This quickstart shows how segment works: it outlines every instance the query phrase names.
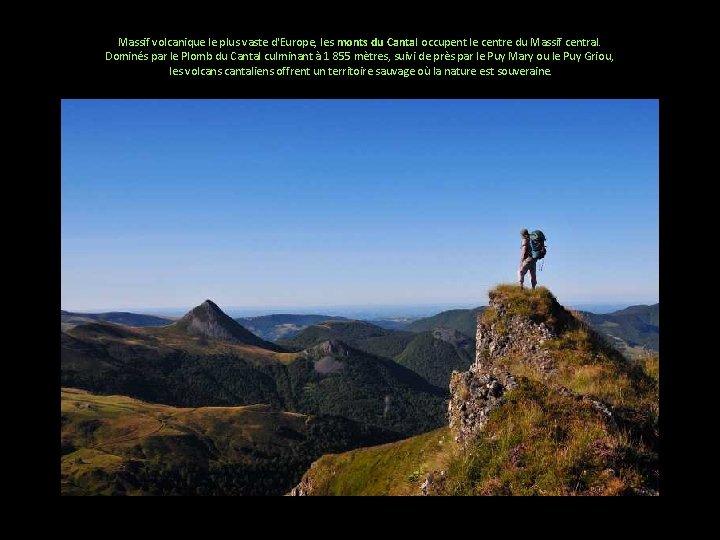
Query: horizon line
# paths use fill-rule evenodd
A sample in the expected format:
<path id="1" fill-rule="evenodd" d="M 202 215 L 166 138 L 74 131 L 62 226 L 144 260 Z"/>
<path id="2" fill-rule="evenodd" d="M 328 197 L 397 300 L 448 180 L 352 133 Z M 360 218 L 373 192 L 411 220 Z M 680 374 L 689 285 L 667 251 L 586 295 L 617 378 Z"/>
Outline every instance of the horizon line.
<path id="1" fill-rule="evenodd" d="M 282 305 L 223 305 L 222 310 L 242 310 L 271 311 L 275 313 L 300 314 L 307 314 L 307 310 L 335 310 L 342 309 L 346 310 L 391 309 L 412 309 L 441 307 L 449 309 L 471 309 L 488 305 L 486 300 L 480 303 L 466 302 L 440 302 L 409 304 L 320 304 Z M 67 308 L 61 307 L 60 310 L 75 313 L 131 312 L 136 313 L 166 311 L 191 310 L 202 302 L 194 305 L 166 306 L 140 306 L 118 307 Z M 566 307 L 570 307 L 586 305 L 603 306 L 616 306 L 651 305 L 659 303 L 659 299 L 652 300 L 632 300 L 600 301 L 586 300 L 562 303 Z"/>

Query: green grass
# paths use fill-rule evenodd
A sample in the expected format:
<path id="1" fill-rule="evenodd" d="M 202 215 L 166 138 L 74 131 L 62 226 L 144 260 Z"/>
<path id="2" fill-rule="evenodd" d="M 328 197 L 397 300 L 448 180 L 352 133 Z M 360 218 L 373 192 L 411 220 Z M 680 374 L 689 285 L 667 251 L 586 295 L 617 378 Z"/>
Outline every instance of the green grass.
<path id="1" fill-rule="evenodd" d="M 188 495 L 192 494 L 243 495 L 281 495 L 294 485 L 311 462 L 323 453 L 357 446 L 356 426 L 346 421 L 310 417 L 302 414 L 273 411 L 267 406 L 181 408 L 147 403 L 124 396 L 99 396 L 75 389 L 68 388 L 61 391 L 61 493 L 65 495 Z"/>
<path id="2" fill-rule="evenodd" d="M 520 288 L 519 285 L 501 284 L 489 292 L 490 306 L 484 310 L 480 320 L 488 325 L 493 323 L 503 325 L 508 318 L 516 317 L 527 318 L 537 324 L 543 323 L 553 331 L 560 332 L 564 330 L 565 326 L 575 320 L 558 302 L 552 293 L 547 288 L 540 286 L 534 289 L 528 288 Z M 498 313 L 498 309 L 494 306 L 499 306 L 502 313 Z"/>
<path id="3" fill-rule="evenodd" d="M 394 443 L 351 451 L 341 454 L 323 456 L 308 473 L 312 479 L 313 495 L 420 495 L 420 485 L 429 472 L 446 468 L 446 464 L 455 447 L 447 427 Z"/>
<path id="4" fill-rule="evenodd" d="M 658 399 L 657 368 L 651 368 L 653 361 L 649 360 L 644 364 L 627 360 L 616 350 L 606 344 L 604 340 L 582 321 L 576 319 L 567 323 L 565 330 L 554 339 L 547 341 L 543 346 L 557 365 L 557 372 L 552 379 L 553 384 L 564 386 L 580 394 L 594 396 L 615 407 L 644 409 L 652 404 L 656 404 Z M 537 381 L 545 381 L 545 375 L 535 370 L 520 357 L 506 356 L 500 361 L 505 368 L 512 372 Z M 654 356 L 655 362 L 657 367 L 657 356 Z M 649 373 L 646 368 L 655 370 Z"/>
<path id="5" fill-rule="evenodd" d="M 556 367 L 552 373 L 541 372 L 520 353 L 495 358 L 496 366 L 511 371 L 520 385 L 505 395 L 503 405 L 492 411 L 484 432 L 464 449 L 448 444 L 432 444 L 433 437 L 423 435 L 389 445 L 321 458 L 309 472 L 315 494 L 363 495 L 419 493 L 415 483 L 424 478 L 428 471 L 440 468 L 447 470 L 446 479 L 438 488 L 441 495 L 611 495 L 632 494 L 646 488 L 657 489 L 657 453 L 659 437 L 658 379 L 659 361 L 657 356 L 646 355 L 634 362 L 625 358 L 584 322 L 561 307 L 547 289 L 523 290 L 513 285 L 502 285 L 490 292 L 491 305 L 480 318 L 501 334 L 509 317 L 525 317 L 536 323 L 545 322 L 557 335 L 542 345 Z M 593 404 L 598 399 L 612 407 L 612 421 Z"/>
<path id="6" fill-rule="evenodd" d="M 447 493 L 454 495 L 615 495 L 631 493 L 633 489 L 641 487 L 645 471 L 641 467 L 642 460 L 635 459 L 639 449 L 626 432 L 613 428 L 589 402 L 562 395 L 537 382 L 521 379 L 519 387 L 508 394 L 506 405 L 492 412 L 484 436 L 471 445 L 467 454 L 457 456 L 451 463 L 448 474 Z M 649 454 L 647 449 L 640 450 Z"/>
<path id="7" fill-rule="evenodd" d="M 313 495 L 419 495 L 421 483 L 430 471 L 447 470 L 446 480 L 438 486 L 439 494 L 450 495 L 614 495 L 629 494 L 644 485 L 651 472 L 642 468 L 653 460 L 652 451 L 644 446 L 626 430 L 613 427 L 589 401 L 561 394 L 540 383 L 521 377 L 519 387 L 508 394 L 506 405 L 492 412 L 484 435 L 464 449 L 454 443 L 448 429 L 444 428 L 394 443 L 321 457 L 306 474 L 311 478 Z"/>
<path id="8" fill-rule="evenodd" d="M 594 396 L 616 407 L 646 409 L 653 403 L 657 403 L 657 377 L 647 373 L 639 363 L 629 361 L 602 336 L 595 331 L 577 314 L 564 310 L 545 287 L 537 287 L 534 291 L 511 285 L 501 285 L 489 293 L 494 303 L 501 303 L 503 313 L 492 307 L 484 311 L 482 321 L 493 326 L 501 334 L 507 317 L 517 316 L 529 318 L 536 323 L 543 322 L 555 330 L 556 337 L 546 342 L 542 346 L 553 360 L 557 370 L 550 383 L 557 385 L 562 385 L 580 394 Z M 512 372 L 539 382 L 546 382 L 546 374 L 536 370 L 520 356 L 507 355 L 496 361 Z"/>

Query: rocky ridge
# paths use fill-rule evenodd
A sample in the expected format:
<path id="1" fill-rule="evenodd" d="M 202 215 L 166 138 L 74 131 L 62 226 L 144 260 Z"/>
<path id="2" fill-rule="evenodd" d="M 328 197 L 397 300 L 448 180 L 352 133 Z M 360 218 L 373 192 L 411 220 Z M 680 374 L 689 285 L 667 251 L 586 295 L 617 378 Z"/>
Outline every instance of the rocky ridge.
<path id="1" fill-rule="evenodd" d="M 629 361 L 579 317 L 562 307 L 548 289 L 523 290 L 511 285 L 500 285 L 490 293 L 489 306 L 477 319 L 475 360 L 466 372 L 452 372 L 448 409 L 448 445 L 426 445 L 425 434 L 386 447 L 322 458 L 312 465 L 294 491 L 295 495 L 413 494 L 418 495 L 658 495 L 658 461 L 659 425 L 657 356 L 640 363 Z M 420 447 L 424 453 L 411 453 Z M 391 484 L 381 478 L 394 478 Z"/>
<path id="2" fill-rule="evenodd" d="M 489 306 L 492 317 L 479 313 L 477 317 L 476 346 L 475 361 L 466 373 L 453 372 L 450 383 L 451 398 L 448 407 L 448 417 L 451 430 L 455 433 L 457 442 L 469 442 L 484 428 L 491 411 L 502 404 L 504 394 L 517 386 L 516 378 L 506 369 L 503 359 L 510 357 L 519 358 L 530 367 L 549 377 L 555 372 L 554 362 L 544 344 L 557 336 L 559 330 L 573 317 L 552 297 L 549 312 L 543 317 L 539 317 L 537 312 L 513 312 L 513 307 L 508 304 L 505 296 L 491 292 Z"/>

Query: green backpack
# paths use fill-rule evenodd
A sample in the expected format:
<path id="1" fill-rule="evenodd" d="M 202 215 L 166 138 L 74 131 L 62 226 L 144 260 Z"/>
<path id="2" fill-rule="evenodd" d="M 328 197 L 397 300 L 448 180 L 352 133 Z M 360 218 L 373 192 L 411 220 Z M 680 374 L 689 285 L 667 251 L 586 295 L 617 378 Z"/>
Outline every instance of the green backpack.
<path id="1" fill-rule="evenodd" d="M 546 238 L 544 234 L 541 230 L 533 230 L 529 235 L 529 244 L 531 252 L 531 257 L 536 260 L 544 258 L 546 254 L 546 250 L 545 243 Z"/>

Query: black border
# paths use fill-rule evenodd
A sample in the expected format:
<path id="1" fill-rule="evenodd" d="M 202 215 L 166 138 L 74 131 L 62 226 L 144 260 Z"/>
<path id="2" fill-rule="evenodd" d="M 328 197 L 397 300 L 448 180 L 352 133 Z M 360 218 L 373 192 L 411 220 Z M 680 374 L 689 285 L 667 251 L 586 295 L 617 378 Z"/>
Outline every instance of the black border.
<path id="1" fill-rule="evenodd" d="M 534 35 L 601 36 L 622 59 L 618 66 L 602 70 L 582 69 L 558 73 L 551 78 L 530 81 L 510 80 L 495 83 L 471 84 L 463 80 L 430 79 L 421 84 L 409 84 L 403 80 L 387 80 L 380 84 L 338 79 L 332 81 L 289 79 L 280 86 L 269 80 L 208 82 L 201 79 L 170 81 L 161 70 L 142 70 L 131 66 L 115 67 L 101 61 L 102 53 L 117 36 L 132 33 L 147 35 L 149 26 L 89 27 L 79 22 L 57 28 L 53 41 L 56 47 L 36 88 L 40 96 L 34 107 L 43 141 L 37 147 L 45 158 L 39 162 L 43 186 L 29 195 L 39 207 L 34 214 L 42 242 L 27 251 L 48 279 L 32 281 L 33 317 L 41 310 L 42 326 L 33 330 L 32 344 L 39 342 L 41 352 L 29 353 L 27 382 L 34 389 L 38 407 L 32 429 L 39 433 L 36 479 L 23 487 L 31 494 L 59 495 L 57 369 L 48 367 L 57 357 L 57 310 L 60 305 L 60 146 L 61 98 L 486 98 L 635 98 L 660 99 L 660 231 L 664 239 L 669 231 L 668 214 L 684 201 L 675 187 L 680 161 L 677 153 L 681 141 L 679 101 L 672 84 L 674 75 L 666 29 L 646 22 L 635 24 L 623 17 L 621 28 L 588 19 L 562 28 L 540 22 L 494 24 L 497 19 L 461 29 L 456 26 L 423 25 L 369 26 L 360 31 L 328 25 L 323 29 L 311 30 L 296 24 L 264 30 L 248 30 L 245 24 L 223 30 L 211 24 L 190 34 L 178 27 L 153 27 L 152 34 L 217 35 L 224 33 L 239 37 L 273 36 L 306 37 L 322 34 L 356 36 L 372 34 L 439 36 L 458 34 L 481 36 Z M 677 439 L 677 400 L 669 390 L 669 384 L 680 373 L 675 352 L 678 343 L 676 299 L 671 284 L 677 276 L 670 262 L 670 250 L 660 243 L 661 292 L 664 324 L 661 388 L 662 423 L 661 496 L 673 494 L 676 477 L 672 467 Z"/>

